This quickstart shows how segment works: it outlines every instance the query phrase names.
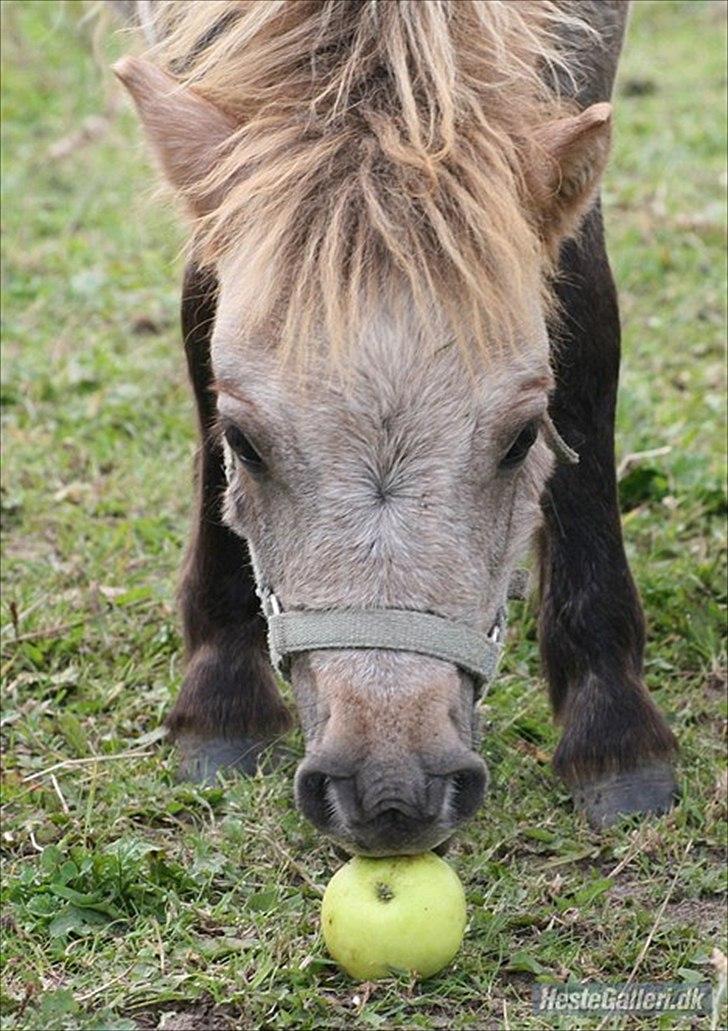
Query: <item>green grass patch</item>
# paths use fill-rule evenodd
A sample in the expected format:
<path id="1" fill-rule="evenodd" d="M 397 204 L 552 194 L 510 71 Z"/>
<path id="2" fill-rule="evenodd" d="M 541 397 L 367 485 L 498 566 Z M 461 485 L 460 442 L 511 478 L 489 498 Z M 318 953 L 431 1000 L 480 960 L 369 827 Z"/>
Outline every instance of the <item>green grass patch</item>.
<path id="1" fill-rule="evenodd" d="M 725 7 L 718 3 L 637 2 L 617 91 L 616 148 L 604 195 L 610 248 L 621 297 L 625 332 L 618 442 L 626 544 L 648 617 L 647 680 L 682 744 L 681 805 L 668 816 L 595 834 L 576 816 L 547 762 L 557 740 L 538 671 L 534 613 L 516 604 L 505 670 L 486 700 L 484 752 L 493 778 L 486 806 L 450 854 L 468 892 L 470 922 L 463 948 L 453 967 L 426 984 L 352 985 L 326 957 L 318 928 L 318 891 L 339 864 L 331 849 L 293 810 L 292 775 L 302 742 L 293 734 L 290 761 L 274 772 L 204 790 L 174 783 L 174 757 L 156 733 L 179 685 L 181 653 L 173 590 L 190 514 L 194 416 L 185 378 L 177 325 L 180 229 L 153 196 L 155 183 L 132 115 L 94 58 L 93 40 L 78 3 L 5 2 L 3 11 L 3 594 L 2 609 L 3 739 L 2 1028 L 487 1028 L 597 1027 L 598 1019 L 532 1017 L 529 992 L 534 981 L 577 979 L 623 981 L 636 965 L 640 981 L 695 981 L 713 977 L 709 956 L 725 939 L 724 629 L 725 625 Z M 667 1017 L 613 1023 L 636 1028 L 709 1026 L 709 1022 Z"/>

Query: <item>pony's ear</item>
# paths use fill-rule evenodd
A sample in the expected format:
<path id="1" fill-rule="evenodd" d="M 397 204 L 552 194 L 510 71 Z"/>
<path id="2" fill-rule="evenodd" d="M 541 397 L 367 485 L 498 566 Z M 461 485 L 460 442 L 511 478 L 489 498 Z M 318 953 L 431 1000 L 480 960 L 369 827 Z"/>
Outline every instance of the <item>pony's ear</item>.
<path id="1" fill-rule="evenodd" d="M 128 55 L 113 65 L 113 71 L 131 94 L 147 136 L 171 185 L 183 195 L 193 216 L 201 216 L 214 209 L 221 199 L 215 192 L 206 191 L 200 186 L 214 167 L 219 149 L 238 127 L 231 117 L 192 90 L 182 87 L 168 74 L 149 62 Z"/>
<path id="2" fill-rule="evenodd" d="M 543 198 L 538 205 L 543 235 L 548 242 L 555 244 L 575 230 L 580 220 L 592 203 L 608 160 L 611 137 L 611 104 L 597 103 L 587 108 L 579 114 L 549 123 L 538 131 L 537 140 L 548 158 L 547 183 Z"/>

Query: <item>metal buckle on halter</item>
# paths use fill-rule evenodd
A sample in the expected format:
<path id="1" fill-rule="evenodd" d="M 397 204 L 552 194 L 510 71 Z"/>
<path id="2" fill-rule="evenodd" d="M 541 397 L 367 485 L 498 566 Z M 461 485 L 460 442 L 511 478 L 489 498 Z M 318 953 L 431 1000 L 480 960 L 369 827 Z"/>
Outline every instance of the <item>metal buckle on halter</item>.
<path id="1" fill-rule="evenodd" d="M 505 618 L 504 608 L 500 608 L 497 613 L 495 622 L 486 636 L 487 640 L 494 645 L 499 644 L 503 633 Z"/>
<path id="2" fill-rule="evenodd" d="M 276 595 L 269 586 L 263 585 L 255 590 L 260 600 L 263 613 L 266 619 L 278 615 L 282 612 L 282 608 Z"/>

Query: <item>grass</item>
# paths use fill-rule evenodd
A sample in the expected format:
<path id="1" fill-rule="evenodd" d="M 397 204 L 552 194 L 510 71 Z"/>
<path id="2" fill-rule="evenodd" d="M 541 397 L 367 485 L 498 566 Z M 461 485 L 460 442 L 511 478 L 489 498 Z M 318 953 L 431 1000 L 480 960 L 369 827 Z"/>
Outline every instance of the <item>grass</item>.
<path id="1" fill-rule="evenodd" d="M 180 680 L 180 642 L 173 590 L 190 514 L 194 414 L 185 382 L 177 328 L 180 229 L 150 195 L 152 181 L 133 118 L 100 72 L 78 3 L 3 3 L 4 108 L 3 623 L 3 1028 L 487 1028 L 598 1027 L 599 1018 L 531 1016 L 532 983 L 579 979 L 698 982 L 715 976 L 708 957 L 724 940 L 725 839 L 724 706 L 724 392 L 725 8 L 716 3 L 637 3 L 617 94 L 617 143 L 605 197 L 611 252 L 621 293 L 626 336 L 618 440 L 620 457 L 655 452 L 626 465 L 621 485 L 627 547 L 650 621 L 646 679 L 682 743 L 682 804 L 668 816 L 595 834 L 575 815 L 547 763 L 556 741 L 538 674 L 534 613 L 517 605 L 505 670 L 487 698 L 485 752 L 494 781 L 486 806 L 450 854 L 468 894 L 470 923 L 457 963 L 431 982 L 355 986 L 326 959 L 318 928 L 318 891 L 338 865 L 332 850 L 296 814 L 290 797 L 294 760 L 276 772 L 203 790 L 174 782 L 174 755 L 157 734 Z M 608 1027 L 708 1027 L 709 1018 L 616 1018 Z M 103 131 L 84 142 L 72 137 L 85 118 L 107 114 Z"/>

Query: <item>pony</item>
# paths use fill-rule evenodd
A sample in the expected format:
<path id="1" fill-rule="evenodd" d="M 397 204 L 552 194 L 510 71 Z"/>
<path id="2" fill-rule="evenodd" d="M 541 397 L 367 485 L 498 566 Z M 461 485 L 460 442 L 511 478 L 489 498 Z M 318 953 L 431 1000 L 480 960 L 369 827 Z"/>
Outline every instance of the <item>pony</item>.
<path id="1" fill-rule="evenodd" d="M 541 651 L 555 716 L 564 729 L 553 762 L 577 804 L 598 827 L 626 813 L 665 811 L 675 798 L 675 739 L 642 683 L 644 622 L 622 544 L 614 462 L 614 418 L 620 346 L 617 298 L 605 249 L 599 189 L 609 152 L 612 118 L 610 98 L 627 16 L 627 3 L 536 0 L 171 0 L 134 6 L 150 46 L 144 57 L 124 56 L 114 70 L 132 98 L 153 151 L 189 222 L 188 260 L 182 292 L 182 334 L 199 416 L 198 503 L 179 591 L 188 653 L 184 683 L 168 719 L 186 777 L 209 779 L 224 767 L 250 771 L 291 722 L 275 673 L 292 684 L 307 748 L 295 778 L 296 803 L 305 816 L 347 851 L 378 855 L 439 849 L 483 804 L 488 774 L 478 750 L 477 700 L 494 672 L 503 638 L 509 585 L 524 553 L 534 547 L 539 557 Z"/>

